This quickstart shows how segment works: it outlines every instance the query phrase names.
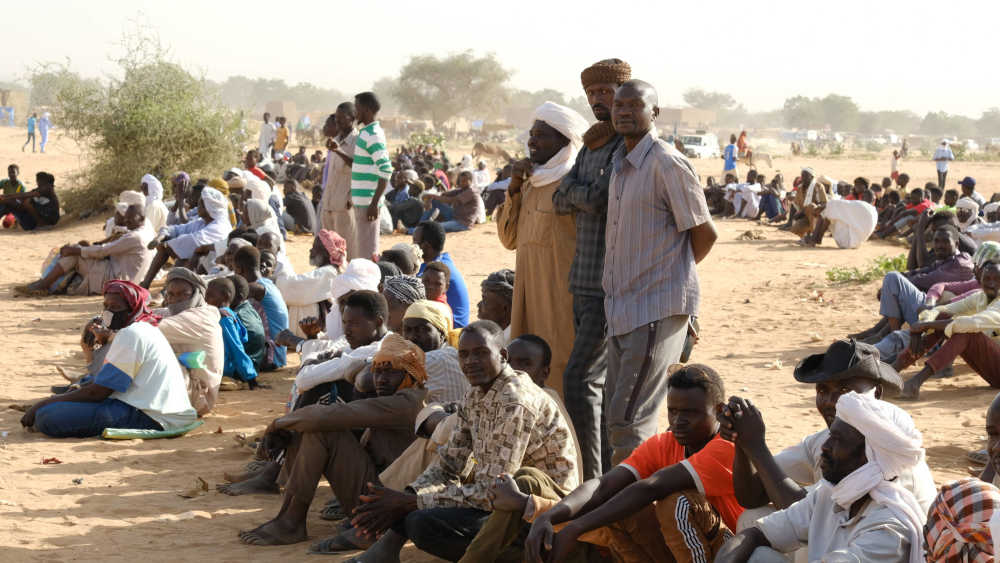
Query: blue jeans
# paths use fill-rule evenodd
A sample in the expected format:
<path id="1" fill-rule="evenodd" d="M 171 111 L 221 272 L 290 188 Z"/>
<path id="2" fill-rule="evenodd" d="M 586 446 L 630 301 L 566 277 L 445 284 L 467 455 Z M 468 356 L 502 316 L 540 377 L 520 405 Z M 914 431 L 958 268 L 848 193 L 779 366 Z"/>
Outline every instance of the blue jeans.
<path id="1" fill-rule="evenodd" d="M 454 220 L 454 211 L 452 207 L 446 204 L 436 201 L 431 201 L 432 209 L 424 211 L 419 222 L 429 221 L 431 215 L 436 208 L 439 212 L 437 219 L 436 219 L 446 232 L 459 232 L 469 230 L 469 227 L 459 222 Z M 408 229 L 409 234 L 412 234 L 416 227 Z"/>
<path id="2" fill-rule="evenodd" d="M 917 322 L 918 310 L 923 304 L 925 300 L 925 293 L 919 289 L 899 272 L 894 271 L 887 273 L 883 280 L 880 307 L 880 314 L 885 317 L 901 319 L 911 325 Z"/>
<path id="3" fill-rule="evenodd" d="M 422 551 L 449 561 L 459 561 L 488 518 L 492 513 L 472 508 L 431 508 L 411 512 L 392 526 L 393 530 L 409 539 Z"/>
<path id="4" fill-rule="evenodd" d="M 760 205 L 760 209 L 763 210 L 768 219 L 772 219 L 782 213 L 783 209 L 780 200 L 776 195 L 770 193 L 766 193 L 761 196 Z"/>
<path id="5" fill-rule="evenodd" d="M 880 341 L 873 346 L 878 349 L 881 361 L 890 364 L 894 363 L 899 353 L 908 348 L 910 344 L 910 333 L 908 329 L 904 329 L 891 332 Z"/>
<path id="6" fill-rule="evenodd" d="M 163 430 L 162 426 L 140 410 L 119 400 L 110 398 L 100 402 L 55 402 L 39 409 L 36 414 L 34 428 L 50 437 L 75 437 L 79 438 L 99 436 L 105 428 L 117 428 Z"/>

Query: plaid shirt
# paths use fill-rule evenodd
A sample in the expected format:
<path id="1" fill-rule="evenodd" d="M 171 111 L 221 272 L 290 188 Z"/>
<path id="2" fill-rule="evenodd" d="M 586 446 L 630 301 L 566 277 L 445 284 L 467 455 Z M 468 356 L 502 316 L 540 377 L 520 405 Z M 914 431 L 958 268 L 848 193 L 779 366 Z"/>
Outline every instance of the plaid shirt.
<path id="1" fill-rule="evenodd" d="M 572 294 L 603 297 L 602 280 L 605 251 L 605 236 L 607 217 L 608 190 L 611 173 L 611 162 L 614 152 L 623 143 L 623 139 L 619 134 L 594 151 L 584 147 L 579 151 L 573 168 L 563 179 L 553 197 L 556 214 L 575 214 L 577 236 L 575 257 L 569 275 L 569 289 Z"/>
<path id="2" fill-rule="evenodd" d="M 417 495 L 418 508 L 468 507 L 491 511 L 492 507 L 487 492 L 495 477 L 502 473 L 513 473 L 523 467 L 534 467 L 544 472 L 567 493 L 580 484 L 574 443 L 568 421 L 563 417 L 555 401 L 525 373 L 516 371 L 507 366 L 486 392 L 477 387 L 471 389 L 457 415 L 458 420 L 448 442 L 438 449 L 438 460 L 431 464 L 410 486 Z"/>

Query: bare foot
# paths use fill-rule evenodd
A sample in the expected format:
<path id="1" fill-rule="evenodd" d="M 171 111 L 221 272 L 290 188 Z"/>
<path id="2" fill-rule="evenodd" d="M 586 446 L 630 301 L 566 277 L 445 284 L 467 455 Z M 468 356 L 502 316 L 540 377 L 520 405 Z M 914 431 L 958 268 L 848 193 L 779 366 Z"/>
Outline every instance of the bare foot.
<path id="1" fill-rule="evenodd" d="M 238 534 L 241 542 L 250 545 L 264 546 L 275 545 L 287 545 L 297 543 L 304 541 L 308 538 L 305 526 L 289 527 L 280 520 L 276 518 L 252 530 L 242 531 Z"/>
<path id="2" fill-rule="evenodd" d="M 497 478 L 491 486 L 489 490 L 489 494 L 492 504 L 494 510 L 523 513 L 528 499 L 528 495 L 521 492 L 512 476 L 508 473 L 504 473 Z"/>
<path id="3" fill-rule="evenodd" d="M 915 401 L 919 399 L 919 390 L 922 382 L 921 382 L 915 377 L 906 381 L 901 392 L 897 397 L 897 399 L 907 401 Z"/>
<path id="4" fill-rule="evenodd" d="M 273 462 L 261 461 L 252 461 L 246 465 L 243 472 L 239 473 L 235 473 L 224 472 L 223 477 L 230 483 L 238 483 L 246 481 L 254 477 L 264 471 L 268 469 Z"/>
<path id="5" fill-rule="evenodd" d="M 280 468 L 279 464 L 273 463 L 260 472 L 243 481 L 217 485 L 217 491 L 232 496 L 238 496 L 248 494 L 276 494 L 280 493 L 280 488 L 276 482 L 276 478 Z"/>
<path id="6" fill-rule="evenodd" d="M 345 561 L 345 563 L 400 563 L 399 553 L 406 541 L 405 537 L 401 536 L 392 530 L 389 530 L 377 541 L 363 553 L 358 556 Z"/>

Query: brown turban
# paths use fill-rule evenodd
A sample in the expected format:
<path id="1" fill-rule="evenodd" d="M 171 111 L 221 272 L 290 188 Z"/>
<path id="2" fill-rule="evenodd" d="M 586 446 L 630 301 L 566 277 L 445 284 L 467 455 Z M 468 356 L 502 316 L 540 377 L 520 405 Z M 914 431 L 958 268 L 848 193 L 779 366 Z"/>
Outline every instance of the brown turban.
<path id="1" fill-rule="evenodd" d="M 375 354 L 372 360 L 372 369 L 383 367 L 405 371 L 407 376 L 399 386 L 400 390 L 412 387 L 422 387 L 427 378 L 425 367 L 425 354 L 420 348 L 397 334 L 390 333 L 382 340 L 379 351 Z"/>
<path id="2" fill-rule="evenodd" d="M 587 68 L 581 74 L 581 80 L 584 88 L 596 83 L 610 83 L 621 84 L 631 78 L 631 69 L 628 63 L 619 59 L 607 59 L 598 62 Z"/>

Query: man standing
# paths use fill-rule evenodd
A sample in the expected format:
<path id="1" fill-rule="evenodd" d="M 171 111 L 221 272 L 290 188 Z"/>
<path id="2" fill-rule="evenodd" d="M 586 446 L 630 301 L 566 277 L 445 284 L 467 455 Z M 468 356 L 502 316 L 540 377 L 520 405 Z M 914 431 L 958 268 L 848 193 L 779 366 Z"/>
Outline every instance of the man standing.
<path id="1" fill-rule="evenodd" d="M 657 93 L 649 83 L 631 79 L 617 89 L 613 104 L 612 119 L 616 132 L 624 136 L 624 144 L 615 151 L 610 188 L 603 283 L 609 338 L 606 414 L 613 463 L 617 464 L 630 455 L 633 449 L 656 432 L 658 412 L 667 392 L 667 367 L 679 361 L 687 333 L 689 317 L 697 313 L 700 289 L 695 265 L 706 257 L 717 238 L 705 197 L 691 163 L 670 144 L 658 138 L 653 122 L 659 112 Z"/>
<path id="2" fill-rule="evenodd" d="M 378 99 L 373 92 L 363 92 L 355 96 L 356 120 L 362 126 L 356 137 L 351 172 L 351 202 L 355 209 L 356 229 L 350 235 L 341 231 L 349 241 L 356 238 L 359 257 L 373 259 L 378 251 L 380 230 L 378 218 L 381 199 L 393 170 L 387 147 L 385 133 L 376 118 L 381 107 Z"/>
<path id="3" fill-rule="evenodd" d="M 605 465 L 610 465 L 610 451 L 602 446 L 606 441 L 602 427 L 602 409 L 607 362 L 606 353 L 607 323 L 604 310 L 604 294 L 601 284 L 604 263 L 608 192 L 612 154 L 624 142 L 611 123 L 611 110 L 615 89 L 631 77 L 630 65 L 619 59 L 606 59 L 598 62 L 581 72 L 581 81 L 597 122 L 583 136 L 584 146 L 578 154 L 574 166 L 564 178 L 553 196 L 554 211 L 560 215 L 573 214 L 576 226 L 576 252 L 569 274 L 569 290 L 572 295 L 575 338 L 563 377 L 564 398 L 580 442 L 584 480 L 599 477 Z"/>
<path id="4" fill-rule="evenodd" d="M 327 139 L 326 145 L 328 149 L 326 161 L 323 170 L 323 193 L 320 203 L 320 228 L 347 235 L 347 261 L 357 258 L 369 258 L 358 254 L 357 237 L 350 236 L 355 232 L 355 214 L 351 207 L 351 171 L 356 138 L 354 123 L 356 116 L 354 104 L 350 102 L 343 102 L 337 107 L 336 112 L 327 118 L 322 130 Z"/>
<path id="5" fill-rule="evenodd" d="M 954 155 L 949 145 L 947 140 L 942 140 L 940 145 L 936 150 L 932 158 L 936 163 L 938 182 L 940 188 L 944 189 L 948 171 L 948 162 L 954 160 Z"/>
<path id="6" fill-rule="evenodd" d="M 498 234 L 502 243 L 507 249 L 516 250 L 516 273 L 510 334 L 515 337 L 528 333 L 535 334 L 549 342 L 553 349 L 552 372 L 564 373 L 573 343 L 572 299 L 568 289 L 569 275 L 576 248 L 576 227 L 572 217 L 555 215 L 553 196 L 565 175 L 569 173 L 587 127 L 586 120 L 572 109 L 550 102 L 546 102 L 535 110 L 528 142 L 529 158 L 514 163 L 506 201 L 495 210 Z M 555 381 L 555 388 L 561 393 L 562 381 Z"/>
<path id="7" fill-rule="evenodd" d="M 48 139 L 48 133 L 52 126 L 51 120 L 49 112 L 44 112 L 42 118 L 37 123 L 41 139 L 40 142 L 40 152 L 45 154 L 45 149 Z"/>
<path id="8" fill-rule="evenodd" d="M 290 137 L 290 131 L 287 125 L 286 118 L 282 116 L 277 118 L 277 126 L 275 132 L 275 137 L 274 146 L 275 152 L 280 154 L 284 152 L 289 143 Z"/>
<path id="9" fill-rule="evenodd" d="M 738 150 L 736 144 L 736 137 L 734 133 L 730 137 L 730 143 L 724 149 L 722 158 L 724 159 L 724 168 L 722 174 L 722 178 L 724 178 L 729 174 L 734 174 L 738 179 L 739 175 L 737 167 Z"/>
<path id="10" fill-rule="evenodd" d="M 263 123 L 261 124 L 259 138 L 259 153 L 261 158 L 271 158 L 271 150 L 274 144 L 276 137 L 276 129 L 274 124 L 269 122 L 271 116 L 269 112 L 263 113 Z"/>
<path id="11" fill-rule="evenodd" d="M 33 113 L 27 121 L 27 138 L 26 142 L 22 147 L 22 152 L 24 152 L 26 147 L 29 142 L 32 144 L 32 153 L 36 152 L 35 137 L 35 128 L 37 120 L 37 113 Z"/>

